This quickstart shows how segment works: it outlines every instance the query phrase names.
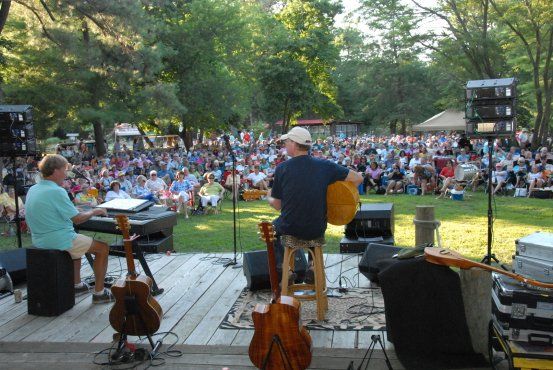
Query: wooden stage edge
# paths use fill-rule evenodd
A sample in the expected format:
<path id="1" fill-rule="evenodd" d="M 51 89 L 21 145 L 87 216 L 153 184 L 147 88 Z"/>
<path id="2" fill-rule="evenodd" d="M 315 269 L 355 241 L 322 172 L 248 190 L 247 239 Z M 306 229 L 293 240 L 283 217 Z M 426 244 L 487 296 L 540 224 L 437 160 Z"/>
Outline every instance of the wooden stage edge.
<path id="1" fill-rule="evenodd" d="M 96 369 L 101 367 L 93 364 L 94 354 L 106 348 L 106 344 L 92 343 L 13 342 L 1 342 L 0 351 L 3 367 L 15 369 L 36 369 L 38 365 L 42 369 Z M 166 363 L 160 368 L 167 369 L 221 369 L 227 366 L 230 370 L 255 369 L 248 358 L 248 348 L 244 346 L 220 346 L 178 345 L 173 348 L 182 351 L 182 357 L 170 357 L 164 356 Z M 312 362 L 309 369 L 346 369 L 350 362 L 354 360 L 354 367 L 358 366 L 366 351 L 361 349 L 314 349 Z M 382 351 L 374 350 L 368 369 L 387 369 Z M 398 370 L 403 368 L 392 351 L 387 352 L 393 368 Z M 106 356 L 99 356 L 96 361 L 107 361 Z"/>

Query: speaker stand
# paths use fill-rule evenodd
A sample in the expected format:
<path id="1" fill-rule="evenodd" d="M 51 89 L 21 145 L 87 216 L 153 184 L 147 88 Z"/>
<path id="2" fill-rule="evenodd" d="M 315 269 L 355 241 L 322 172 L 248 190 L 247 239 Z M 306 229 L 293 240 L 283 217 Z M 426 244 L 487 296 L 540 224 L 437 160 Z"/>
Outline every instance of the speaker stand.
<path id="1" fill-rule="evenodd" d="M 288 366 L 283 369 L 286 370 L 293 370 L 293 368 L 290 359 L 278 334 L 275 334 L 272 339 L 271 344 L 267 353 L 263 361 L 261 369 L 265 370 L 269 364 L 270 357 L 274 346 L 277 346 L 282 359 L 286 364 Z"/>
<path id="2" fill-rule="evenodd" d="M 368 348 L 361 362 L 357 368 L 357 370 L 361 370 L 363 363 L 367 358 L 367 362 L 365 366 L 365 370 L 367 369 L 371 359 L 377 343 L 379 344 L 382 350 L 385 357 L 385 361 L 388 369 L 393 370 L 380 336 L 381 335 L 371 335 L 371 343 Z M 348 368 L 353 370 L 353 361 Z"/>
<path id="3" fill-rule="evenodd" d="M 129 299 L 125 298 L 125 303 L 126 311 L 122 329 L 122 333 L 118 333 L 119 335 L 119 339 L 117 347 L 115 353 L 111 355 L 111 360 L 120 360 L 124 355 L 124 350 L 127 345 L 127 341 L 126 324 L 128 316 L 138 316 L 139 320 L 141 321 L 143 326 L 146 327 L 146 324 L 142 315 L 139 307 L 134 296 Z M 148 333 L 146 335 L 150 345 L 152 349 L 147 356 L 151 359 L 154 359 L 162 344 L 161 339 L 154 343 L 152 336 Z"/>

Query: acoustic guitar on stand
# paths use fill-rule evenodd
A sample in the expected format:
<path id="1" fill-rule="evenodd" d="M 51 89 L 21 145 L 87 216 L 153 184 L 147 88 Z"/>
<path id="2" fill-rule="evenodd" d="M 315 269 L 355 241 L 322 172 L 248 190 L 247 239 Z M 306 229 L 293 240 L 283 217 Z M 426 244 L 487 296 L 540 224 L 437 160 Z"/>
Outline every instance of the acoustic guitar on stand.
<path id="1" fill-rule="evenodd" d="M 145 275 L 138 275 L 135 269 L 134 260 L 132 249 L 132 243 L 138 236 L 129 237 L 130 224 L 126 215 L 115 215 L 116 220 L 123 237 L 128 273 L 126 277 L 118 279 L 111 289 L 112 293 L 115 298 L 115 303 L 110 312 L 109 317 L 110 324 L 117 332 L 125 335 L 140 336 L 150 336 L 158 331 L 163 314 L 162 309 L 158 302 L 152 297 L 151 292 L 152 282 L 151 278 Z"/>
<path id="2" fill-rule="evenodd" d="M 553 283 L 546 283 L 527 278 L 521 275 L 483 263 L 473 261 L 464 257 L 456 252 L 448 249 L 433 247 L 427 247 L 424 252 L 426 261 L 436 264 L 457 267 L 463 269 L 469 269 L 475 267 L 503 274 L 523 283 L 528 286 L 534 286 L 544 288 L 553 289 Z"/>
<path id="3" fill-rule="evenodd" d="M 268 222 L 261 222 L 259 226 L 261 238 L 267 244 L 269 271 L 272 294 L 271 304 L 257 304 L 252 314 L 255 331 L 249 347 L 249 358 L 257 368 L 265 370 L 304 370 L 310 365 L 312 357 L 312 340 L 306 329 L 301 325 L 300 308 L 300 302 L 291 296 L 280 296 L 280 292 L 276 267 L 276 261 L 273 243 L 275 239 L 273 225 Z"/>

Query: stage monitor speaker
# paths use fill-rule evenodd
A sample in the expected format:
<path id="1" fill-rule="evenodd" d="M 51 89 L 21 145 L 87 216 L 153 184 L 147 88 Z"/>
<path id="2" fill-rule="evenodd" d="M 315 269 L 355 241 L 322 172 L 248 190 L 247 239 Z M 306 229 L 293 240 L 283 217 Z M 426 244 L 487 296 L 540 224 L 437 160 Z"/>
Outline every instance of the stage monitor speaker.
<path id="1" fill-rule="evenodd" d="M 15 156 L 35 155 L 37 151 L 36 139 L 32 119 L 32 107 L 28 105 L 0 105 L 0 156 L 8 157 Z"/>
<path id="2" fill-rule="evenodd" d="M 266 250 L 262 250 L 258 251 L 253 251 L 244 253 L 243 266 L 243 271 L 247 281 L 247 287 L 252 291 L 271 288 L 268 265 L 268 256 Z M 301 251 L 297 251 L 294 257 L 295 268 L 294 269 L 297 277 L 297 281 L 303 281 L 307 267 L 307 260 L 304 253 Z M 281 268 L 281 263 L 282 257 L 277 256 L 277 268 L 279 283 L 282 275 Z"/>
<path id="3" fill-rule="evenodd" d="M 403 248 L 390 245 L 379 243 L 370 243 L 366 248 L 365 252 L 359 264 L 359 271 L 368 279 L 372 282 L 378 283 L 378 274 L 380 271 L 378 264 L 381 260 L 390 259 Z"/>
<path id="4" fill-rule="evenodd" d="M 384 237 L 364 238 L 360 237 L 356 239 L 350 239 L 343 237 L 340 242 L 340 254 L 351 253 L 364 253 L 369 244 L 374 243 L 384 244 L 392 246 L 395 244 L 393 237 Z"/>
<path id="5" fill-rule="evenodd" d="M 384 237 L 390 237 L 394 235 L 394 214 L 393 203 L 363 203 L 351 222 L 345 226 L 345 236 L 349 239 L 365 238 Z"/>
<path id="6" fill-rule="evenodd" d="M 27 281 L 28 313 L 33 315 L 42 316 L 57 316 L 71 308 L 75 305 L 74 275 L 73 262 L 69 253 L 60 250 L 40 249 L 27 249 Z"/>
<path id="7" fill-rule="evenodd" d="M 0 267 L 3 267 L 9 274 L 14 285 L 21 283 L 26 281 L 26 250 L 23 248 L 19 248 L 0 253 Z"/>

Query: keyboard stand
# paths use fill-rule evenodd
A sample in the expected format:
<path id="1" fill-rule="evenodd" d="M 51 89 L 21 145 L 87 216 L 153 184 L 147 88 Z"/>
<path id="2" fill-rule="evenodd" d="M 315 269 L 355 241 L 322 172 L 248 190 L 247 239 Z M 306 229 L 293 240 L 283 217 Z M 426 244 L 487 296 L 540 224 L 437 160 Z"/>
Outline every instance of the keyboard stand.
<path id="1" fill-rule="evenodd" d="M 164 292 L 164 288 L 159 288 L 153 275 L 150 270 L 141 247 L 135 243 L 133 243 L 133 257 L 139 261 L 145 274 L 152 279 L 152 295 L 156 296 Z M 109 251 L 109 255 L 113 256 L 124 257 L 126 256 L 125 252 L 121 250 L 116 250 L 110 247 Z M 92 269 L 93 267 L 93 259 L 89 252 L 85 254 L 85 255 Z"/>

